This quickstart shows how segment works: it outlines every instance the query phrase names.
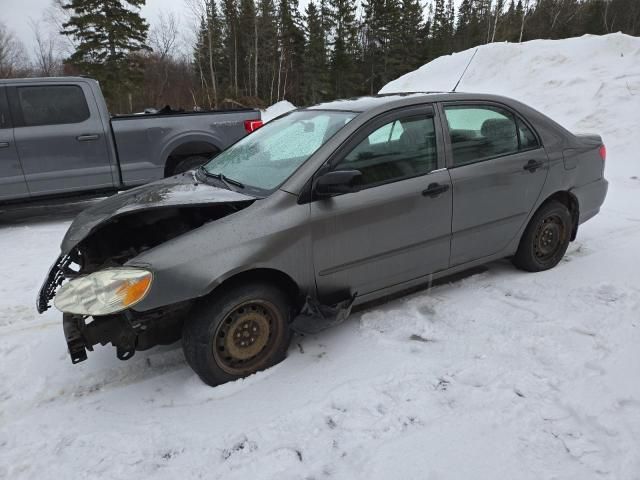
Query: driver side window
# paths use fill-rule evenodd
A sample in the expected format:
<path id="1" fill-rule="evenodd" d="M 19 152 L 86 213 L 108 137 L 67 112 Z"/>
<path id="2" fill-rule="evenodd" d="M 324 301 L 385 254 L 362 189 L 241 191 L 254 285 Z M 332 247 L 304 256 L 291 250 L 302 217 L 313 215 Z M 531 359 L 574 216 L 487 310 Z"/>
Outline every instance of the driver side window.
<path id="1" fill-rule="evenodd" d="M 437 157 L 434 118 L 425 116 L 413 116 L 389 122 L 377 129 L 354 148 L 340 161 L 334 170 L 359 170 L 362 174 L 362 186 L 367 187 L 392 182 L 425 174 L 437 168 Z"/>

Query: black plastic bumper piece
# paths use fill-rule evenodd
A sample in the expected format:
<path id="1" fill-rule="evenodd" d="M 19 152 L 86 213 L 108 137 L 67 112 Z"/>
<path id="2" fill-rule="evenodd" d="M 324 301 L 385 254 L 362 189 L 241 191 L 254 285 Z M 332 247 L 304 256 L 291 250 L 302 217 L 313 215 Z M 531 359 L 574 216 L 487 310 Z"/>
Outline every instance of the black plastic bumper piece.
<path id="1" fill-rule="evenodd" d="M 71 258 L 67 255 L 61 255 L 51 267 L 43 284 L 39 292 L 36 304 L 38 313 L 42 313 L 50 308 L 50 302 L 55 296 L 57 288 L 61 285 L 65 278 L 65 272 L 71 263 Z"/>
<path id="2" fill-rule="evenodd" d="M 128 320 L 123 315 L 116 315 L 104 317 L 95 317 L 88 325 L 85 321 L 86 317 L 81 315 L 63 314 L 63 328 L 70 356 L 73 364 L 81 362 L 87 359 L 87 350 L 92 351 L 94 346 L 98 344 L 105 345 L 109 342 L 117 348 L 117 357 L 122 360 L 126 360 L 132 357 L 136 351 L 137 341 L 137 333 Z"/>
<path id="3" fill-rule="evenodd" d="M 84 327 L 84 317 L 68 314 L 63 314 L 63 328 L 70 356 L 73 364 L 81 362 L 87 359 L 86 347 L 86 343 L 82 335 L 82 330 Z"/>

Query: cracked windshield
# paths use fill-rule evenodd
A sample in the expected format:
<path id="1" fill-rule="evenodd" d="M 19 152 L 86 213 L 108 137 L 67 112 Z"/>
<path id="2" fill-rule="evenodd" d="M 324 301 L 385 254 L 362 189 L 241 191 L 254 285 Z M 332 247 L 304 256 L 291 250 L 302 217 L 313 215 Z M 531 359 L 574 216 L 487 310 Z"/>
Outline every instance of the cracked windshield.
<path id="1" fill-rule="evenodd" d="M 352 112 L 320 111 L 296 111 L 279 119 L 272 121 L 223 152 L 204 167 L 209 174 L 217 175 L 221 174 L 227 178 L 240 183 L 250 189 L 263 190 L 273 190 L 281 184 L 322 145 L 357 115 Z"/>

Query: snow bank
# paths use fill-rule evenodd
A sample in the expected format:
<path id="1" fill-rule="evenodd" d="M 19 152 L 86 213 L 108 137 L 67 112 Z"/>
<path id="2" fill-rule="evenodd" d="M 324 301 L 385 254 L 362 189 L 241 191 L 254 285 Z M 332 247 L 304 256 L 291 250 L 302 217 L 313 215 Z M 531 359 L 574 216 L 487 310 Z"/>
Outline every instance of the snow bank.
<path id="1" fill-rule="evenodd" d="M 492 263 L 485 272 L 355 313 L 346 323 L 322 334 L 294 339 L 286 360 L 275 368 L 214 389 L 204 386 L 187 366 L 178 345 L 139 352 L 127 363 L 116 360 L 114 348 L 97 346 L 87 361 L 75 366 L 69 361 L 59 314 L 53 310 L 37 316 L 33 303 L 36 293 L 70 220 L 55 209 L 39 216 L 0 217 L 0 415 L 0 478 L 87 478 L 336 479 L 488 479 L 637 480 L 640 469 L 640 271 L 638 252 L 640 241 L 640 76 L 639 39 L 618 35 L 551 41 L 538 41 L 517 45 L 498 44 L 481 47 L 460 90 L 495 92 L 516 97 L 541 109 L 571 128 L 604 133 L 609 152 L 606 173 L 611 182 L 609 195 L 600 215 L 584 225 L 558 268 L 533 275 L 517 271 L 506 261 Z M 387 86 L 384 90 L 449 90 L 455 83 L 471 51 L 439 59 Z"/>
<path id="2" fill-rule="evenodd" d="M 265 123 L 296 108 L 293 104 L 285 100 L 283 100 L 272 105 L 262 112 L 262 119 L 264 123 Z"/>
<path id="3" fill-rule="evenodd" d="M 480 46 L 456 91 L 477 92 L 506 95 L 529 104 L 575 132 L 589 131 L 602 134 L 607 142 L 622 139 L 626 143 L 637 135 L 640 112 L 640 38 L 617 33 L 603 36 L 586 35 L 582 37 L 562 40 L 536 40 L 520 44 L 498 43 Z M 451 91 L 476 50 L 471 49 L 439 58 L 391 82 L 382 88 L 380 93 L 407 91 Z M 625 168 L 625 174 L 631 171 Z"/>

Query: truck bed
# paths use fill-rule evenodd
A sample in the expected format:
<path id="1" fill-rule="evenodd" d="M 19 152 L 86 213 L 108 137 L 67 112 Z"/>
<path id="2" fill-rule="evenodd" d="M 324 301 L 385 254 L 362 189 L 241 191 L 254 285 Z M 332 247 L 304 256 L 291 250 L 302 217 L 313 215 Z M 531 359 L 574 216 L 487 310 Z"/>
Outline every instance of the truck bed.
<path id="1" fill-rule="evenodd" d="M 224 110 L 201 112 L 130 115 L 112 117 L 111 123 L 120 165 L 122 185 L 127 186 L 134 186 L 165 177 L 169 173 L 168 164 L 175 163 L 175 159 L 194 156 L 212 157 L 247 134 L 243 121 L 260 118 L 260 113 L 252 108 L 242 110 Z"/>

